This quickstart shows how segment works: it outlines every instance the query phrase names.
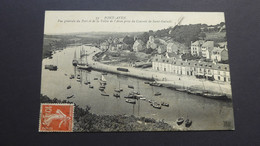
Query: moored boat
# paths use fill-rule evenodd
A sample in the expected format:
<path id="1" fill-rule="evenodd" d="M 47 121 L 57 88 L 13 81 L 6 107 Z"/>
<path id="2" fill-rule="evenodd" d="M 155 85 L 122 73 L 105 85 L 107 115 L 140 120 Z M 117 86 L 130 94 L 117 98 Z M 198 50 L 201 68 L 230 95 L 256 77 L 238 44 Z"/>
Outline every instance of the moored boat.
<path id="1" fill-rule="evenodd" d="M 192 120 L 188 119 L 186 119 L 185 122 L 185 127 L 190 127 L 192 124 Z"/>
<path id="2" fill-rule="evenodd" d="M 180 125 L 184 122 L 184 118 L 183 117 L 179 117 L 176 122 L 177 122 L 178 125 Z"/>
<path id="3" fill-rule="evenodd" d="M 157 92 L 153 95 L 158 96 L 162 94 L 159 92 Z"/>
<path id="4" fill-rule="evenodd" d="M 201 95 L 204 97 L 213 99 L 222 100 L 228 100 L 227 96 L 225 94 L 215 93 L 206 92 Z"/>
<path id="5" fill-rule="evenodd" d="M 104 96 L 108 96 L 110 95 L 104 92 L 101 92 L 101 95 Z"/>
<path id="6" fill-rule="evenodd" d="M 161 109 L 161 105 L 155 102 L 154 102 L 150 104 L 152 105 L 151 106 L 157 109 Z"/>
<path id="7" fill-rule="evenodd" d="M 66 98 L 69 99 L 75 96 L 73 95 L 69 96 Z"/>
<path id="8" fill-rule="evenodd" d="M 161 105 L 164 106 L 169 107 L 169 104 L 164 102 L 162 102 Z"/>
<path id="9" fill-rule="evenodd" d="M 67 85 L 67 89 L 70 89 L 71 88 L 70 84 L 68 87 Z"/>
<path id="10" fill-rule="evenodd" d="M 49 69 L 51 71 L 55 71 L 59 68 L 55 65 L 45 65 L 45 69 Z"/>
<path id="11" fill-rule="evenodd" d="M 89 85 L 89 88 L 94 88 L 94 86 L 93 85 Z"/>
<path id="12" fill-rule="evenodd" d="M 126 99 L 126 101 L 127 103 L 136 104 L 136 101 L 132 99 Z"/>
<path id="13" fill-rule="evenodd" d="M 114 93 L 113 96 L 118 97 L 120 97 L 120 94 L 116 93 Z"/>
<path id="14" fill-rule="evenodd" d="M 134 89 L 134 86 L 130 85 L 128 85 L 128 88 L 130 88 Z"/>

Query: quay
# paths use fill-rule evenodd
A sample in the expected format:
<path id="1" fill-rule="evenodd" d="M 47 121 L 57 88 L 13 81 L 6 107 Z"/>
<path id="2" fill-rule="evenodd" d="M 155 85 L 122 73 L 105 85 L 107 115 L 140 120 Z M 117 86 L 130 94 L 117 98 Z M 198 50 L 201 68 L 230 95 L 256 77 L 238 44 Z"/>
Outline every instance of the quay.
<path id="1" fill-rule="evenodd" d="M 226 94 L 230 100 L 232 98 L 231 87 L 230 83 L 223 82 L 219 81 L 211 81 L 203 79 L 198 79 L 194 77 L 190 76 L 188 76 L 176 75 L 171 73 L 153 70 L 152 68 L 147 68 L 143 69 L 131 67 L 125 67 L 113 65 L 104 64 L 93 60 L 94 55 L 100 52 L 101 52 L 97 47 L 93 52 L 87 55 L 87 60 L 89 64 L 93 70 L 105 72 L 122 75 L 132 77 L 143 79 L 151 81 L 155 81 L 158 83 L 162 84 L 164 87 L 173 88 L 179 87 L 194 90 L 206 91 L 215 93 Z M 123 68 L 128 69 L 128 72 L 122 71 L 117 70 L 117 68 Z"/>

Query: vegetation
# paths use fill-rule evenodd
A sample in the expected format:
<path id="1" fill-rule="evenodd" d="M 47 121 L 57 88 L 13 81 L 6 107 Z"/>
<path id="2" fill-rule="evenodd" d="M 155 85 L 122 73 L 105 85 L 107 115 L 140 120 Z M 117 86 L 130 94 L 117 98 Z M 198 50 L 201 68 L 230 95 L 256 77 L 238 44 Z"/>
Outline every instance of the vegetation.
<path id="1" fill-rule="evenodd" d="M 99 132 L 101 131 L 105 132 L 114 131 L 146 131 L 173 131 L 174 129 L 168 124 L 162 121 L 157 121 L 153 119 L 149 118 L 142 117 L 138 118 L 132 115 L 133 116 L 121 115 L 115 115 L 111 116 L 107 115 L 98 115 L 91 113 L 90 112 L 90 107 L 88 106 L 84 109 L 76 105 L 75 104 L 74 113 L 74 127 L 73 131 L 76 132 Z M 62 101 L 55 98 L 54 99 L 50 99 L 49 97 L 41 95 L 40 99 L 41 103 L 72 103 L 65 100 Z"/>

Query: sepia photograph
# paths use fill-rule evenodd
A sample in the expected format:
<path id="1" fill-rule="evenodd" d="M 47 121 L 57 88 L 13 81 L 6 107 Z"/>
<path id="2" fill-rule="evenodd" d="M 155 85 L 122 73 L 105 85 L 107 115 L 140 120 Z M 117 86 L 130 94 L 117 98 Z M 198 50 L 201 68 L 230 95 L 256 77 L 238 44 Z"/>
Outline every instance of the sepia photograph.
<path id="1" fill-rule="evenodd" d="M 224 12 L 181 12 L 151 11 L 45 11 L 42 59 L 41 90 L 40 100 L 41 104 L 39 123 L 39 132 L 111 132 L 154 131 L 185 131 L 218 130 L 235 130 L 231 86 L 231 82 L 229 62 L 229 51 Z"/>

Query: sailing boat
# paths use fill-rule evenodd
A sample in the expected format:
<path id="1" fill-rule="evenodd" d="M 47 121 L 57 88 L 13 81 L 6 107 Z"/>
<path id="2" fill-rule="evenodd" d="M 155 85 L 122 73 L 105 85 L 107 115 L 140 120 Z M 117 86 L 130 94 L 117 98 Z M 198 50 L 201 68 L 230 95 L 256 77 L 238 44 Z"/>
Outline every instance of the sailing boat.
<path id="1" fill-rule="evenodd" d="M 73 66 L 77 66 L 78 62 L 76 58 L 76 49 L 74 52 L 74 58 L 72 62 Z"/>
<path id="2" fill-rule="evenodd" d="M 86 74 L 86 79 L 84 83 L 86 85 L 90 84 L 89 83 L 87 77 L 87 72 Z"/>
<path id="3" fill-rule="evenodd" d="M 106 84 L 106 80 L 104 76 L 102 74 L 100 81 L 101 84 Z"/>
<path id="4" fill-rule="evenodd" d="M 206 91 L 203 92 L 202 95 L 204 97 L 213 99 L 222 100 L 228 100 L 227 96 L 226 95 L 225 93 L 224 95 L 221 89 L 220 84 L 219 86 L 222 93 L 214 93 Z M 203 82 L 202 81 L 204 89 L 205 90 L 205 87 Z"/>
<path id="5" fill-rule="evenodd" d="M 119 88 L 117 88 L 113 91 L 118 92 L 124 91 L 123 90 L 123 88 L 120 88 L 120 81 L 119 83 Z"/>
<path id="6" fill-rule="evenodd" d="M 85 54 L 83 49 L 83 45 L 80 51 L 80 59 L 81 57 L 80 61 L 81 60 L 79 64 L 78 63 L 78 68 L 81 69 L 86 69 L 86 70 L 90 69 L 90 67 L 87 62 L 87 54 L 84 62 L 82 59 L 83 56 L 84 58 Z"/>
<path id="7" fill-rule="evenodd" d="M 176 88 L 177 91 L 183 92 L 187 91 L 187 90 L 184 85 L 184 81 L 183 83 L 183 86 L 180 88 Z"/>
<path id="8" fill-rule="evenodd" d="M 57 64 L 56 62 L 57 65 L 51 65 L 53 64 L 49 65 L 45 65 L 45 69 L 49 69 L 51 71 L 57 71 L 58 67 L 57 68 L 58 62 L 58 55 L 56 55 L 57 57 L 56 56 L 57 60 Z M 54 62 L 53 60 L 52 62 Z"/>

